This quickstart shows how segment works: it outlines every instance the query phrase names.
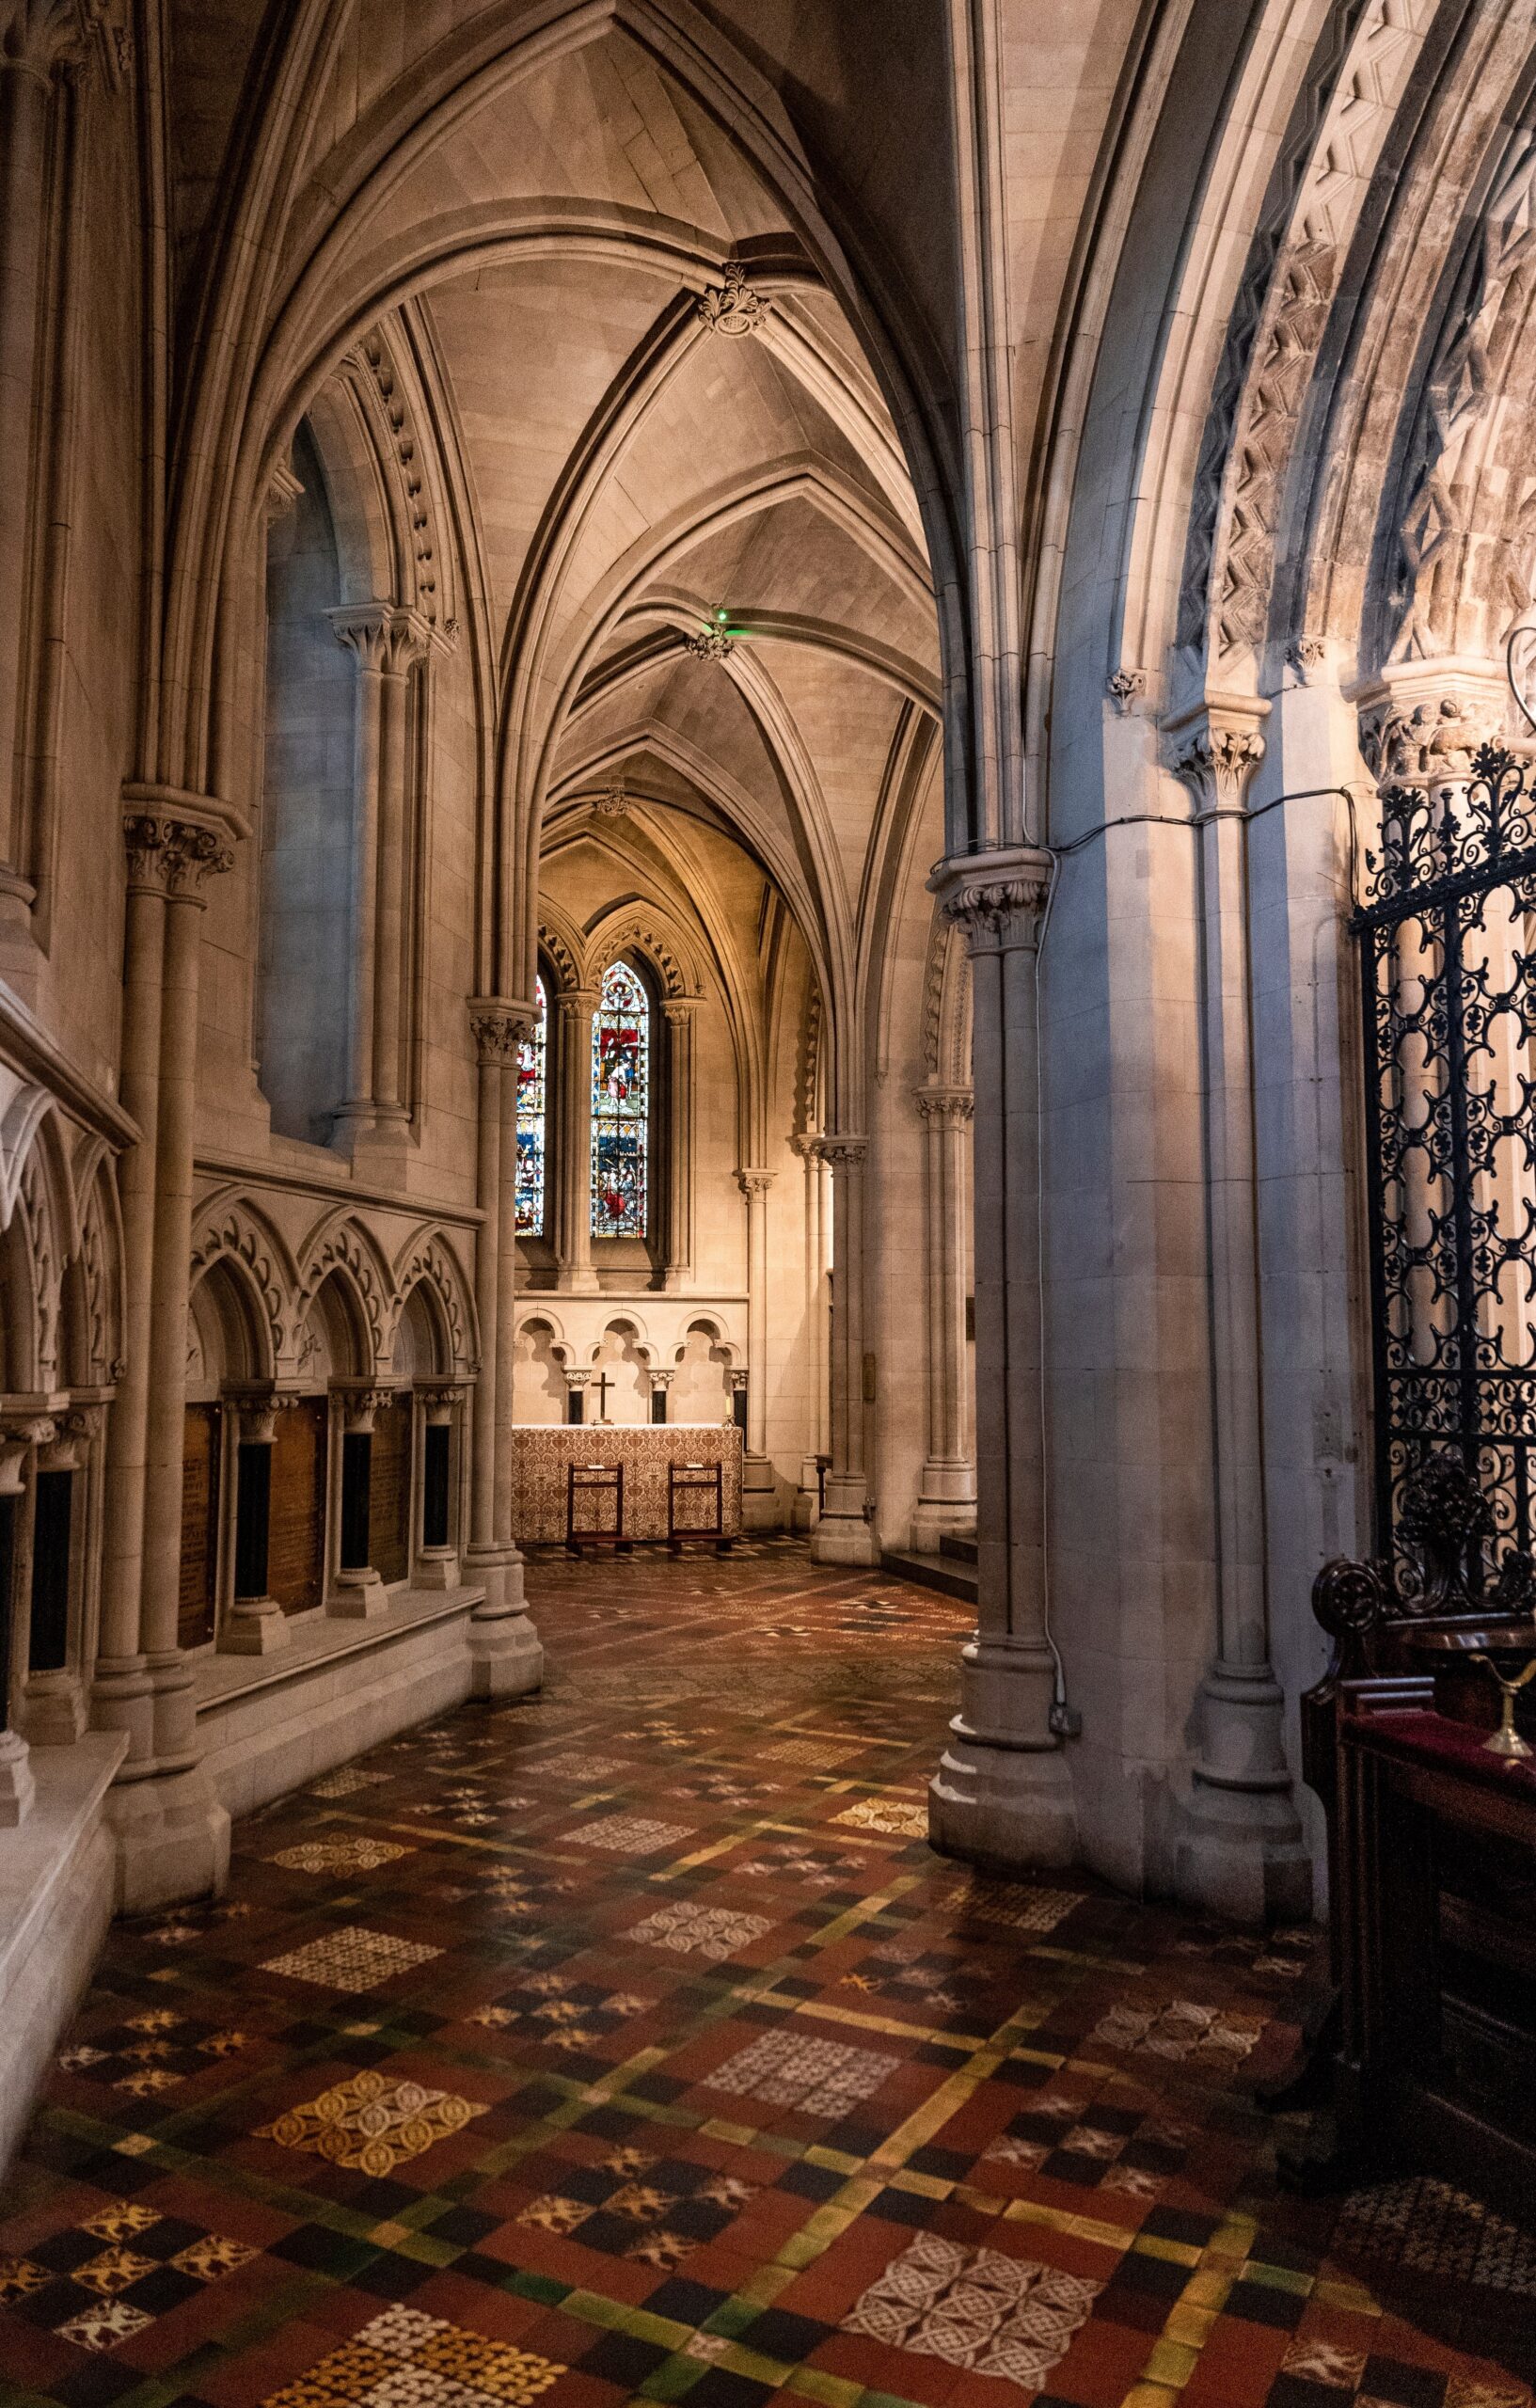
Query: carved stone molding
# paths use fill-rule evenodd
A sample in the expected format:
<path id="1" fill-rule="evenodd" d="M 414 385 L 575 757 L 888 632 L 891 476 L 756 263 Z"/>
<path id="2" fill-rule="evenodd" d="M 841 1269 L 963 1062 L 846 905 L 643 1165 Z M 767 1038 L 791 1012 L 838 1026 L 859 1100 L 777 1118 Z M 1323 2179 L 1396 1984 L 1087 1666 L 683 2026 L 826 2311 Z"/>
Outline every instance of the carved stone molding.
<path id="1" fill-rule="evenodd" d="M 26 1487 L 23 1472 L 27 1456 L 32 1450 L 51 1445 L 55 1440 L 57 1425 L 53 1416 L 0 1416 L 0 1497 L 22 1495 Z"/>
<path id="2" fill-rule="evenodd" d="M 627 791 L 622 776 L 612 782 L 592 800 L 592 807 L 595 816 L 615 819 L 624 817 L 628 814 L 632 800 Z"/>
<path id="3" fill-rule="evenodd" d="M 1134 703 L 1145 695 L 1147 689 L 1147 675 L 1141 669 L 1121 669 L 1115 672 L 1107 680 L 1106 692 L 1120 716 L 1127 716 Z"/>
<path id="4" fill-rule="evenodd" d="M 474 998 L 467 1006 L 477 1051 L 477 1059 L 482 1066 L 515 1068 L 521 1043 L 531 1036 L 537 1024 L 537 1014 L 532 1006 L 500 998 Z"/>
<path id="5" fill-rule="evenodd" d="M 729 339 L 738 340 L 760 332 L 773 305 L 748 284 L 742 264 L 733 261 L 725 266 L 722 284 L 703 295 L 698 306 L 699 318 L 711 333 Z"/>
<path id="6" fill-rule="evenodd" d="M 1328 646 L 1325 639 L 1316 636 L 1301 635 L 1287 647 L 1286 661 L 1302 684 L 1308 685 L 1312 683 L 1317 673 L 1326 668 L 1328 657 Z"/>
<path id="7" fill-rule="evenodd" d="M 970 1123 L 974 1117 L 974 1101 L 972 1089 L 921 1088 L 914 1090 L 913 1099 L 918 1113 L 926 1122 L 953 1126 L 962 1126 Z"/>
<path id="8" fill-rule="evenodd" d="M 1053 863 L 1048 851 L 1013 846 L 942 863 L 927 882 L 944 917 L 964 931 L 973 953 L 1034 946 L 1050 888 Z"/>
<path id="9" fill-rule="evenodd" d="M 433 636 L 432 623 L 419 610 L 384 602 L 338 609 L 325 613 L 337 641 L 356 655 L 361 669 L 394 675 L 403 674 L 413 661 L 426 655 Z"/>
<path id="10" fill-rule="evenodd" d="M 1269 704 L 1258 701 L 1228 706 L 1210 704 L 1164 727 L 1169 764 L 1189 787 L 1198 816 L 1213 812 L 1240 812 L 1245 808 L 1246 791 L 1266 750 L 1260 728 Z"/>
<path id="11" fill-rule="evenodd" d="M 157 893 L 170 899 L 202 900 L 201 891 L 206 879 L 232 869 L 234 854 L 224 832 L 205 822 L 130 810 L 123 819 L 130 891 Z"/>
<path id="12" fill-rule="evenodd" d="M 774 1173 L 764 1168 L 749 1167 L 738 1169 L 735 1175 L 740 1193 L 750 1201 L 752 1196 L 766 1196 L 773 1184 Z"/>
<path id="13" fill-rule="evenodd" d="M 287 460 L 281 460 L 274 471 L 265 495 L 265 511 L 269 525 L 278 522 L 293 509 L 304 494 L 305 488 Z"/>

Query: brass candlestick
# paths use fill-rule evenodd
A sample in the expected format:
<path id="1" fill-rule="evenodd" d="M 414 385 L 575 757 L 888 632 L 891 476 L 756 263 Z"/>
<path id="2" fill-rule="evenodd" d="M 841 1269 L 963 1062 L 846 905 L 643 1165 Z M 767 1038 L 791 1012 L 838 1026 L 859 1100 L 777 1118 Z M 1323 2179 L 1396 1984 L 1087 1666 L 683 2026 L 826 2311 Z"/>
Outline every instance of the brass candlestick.
<path id="1" fill-rule="evenodd" d="M 1489 1656 L 1481 1653 L 1473 1655 L 1472 1661 L 1485 1665 L 1493 1673 L 1502 1693 L 1502 1709 L 1499 1728 L 1482 1743 L 1485 1751 L 1510 1761 L 1525 1760 L 1536 1755 L 1536 1750 L 1515 1730 L 1513 1718 L 1516 1694 L 1536 1675 L 1536 1656 L 1512 1680 L 1502 1675 Z"/>

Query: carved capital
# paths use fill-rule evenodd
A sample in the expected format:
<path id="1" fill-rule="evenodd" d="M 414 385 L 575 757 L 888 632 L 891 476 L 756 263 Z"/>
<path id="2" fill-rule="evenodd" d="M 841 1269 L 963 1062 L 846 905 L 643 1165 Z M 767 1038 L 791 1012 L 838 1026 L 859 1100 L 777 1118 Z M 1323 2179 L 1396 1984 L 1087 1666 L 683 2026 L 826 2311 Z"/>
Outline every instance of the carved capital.
<path id="1" fill-rule="evenodd" d="M 766 1197 L 772 1185 L 774 1174 L 765 1168 L 750 1167 L 738 1169 L 735 1175 L 740 1193 L 750 1201 L 754 1197 Z"/>
<path id="2" fill-rule="evenodd" d="M 238 1398 L 234 1401 L 238 1417 L 238 1437 L 241 1445 L 270 1445 L 275 1442 L 279 1406 L 277 1397 L 267 1394 Z"/>
<path id="3" fill-rule="evenodd" d="M 265 509 L 268 524 L 276 524 L 293 510 L 306 490 L 287 459 L 278 462 L 268 485 L 265 498 Z"/>
<path id="4" fill-rule="evenodd" d="M 698 1012 L 701 998 L 696 997 L 665 998 L 661 1006 L 662 1016 L 669 1025 L 674 1027 L 688 1027 Z"/>
<path id="5" fill-rule="evenodd" d="M 344 607 L 326 613 L 336 640 L 356 655 L 360 668 L 383 674 L 400 674 L 417 658 L 425 655 L 432 638 L 432 625 L 420 612 L 388 602 L 372 602 L 365 605 Z"/>
<path id="6" fill-rule="evenodd" d="M 631 801 L 622 775 L 592 799 L 592 807 L 595 816 L 606 818 L 621 818 L 627 815 Z"/>
<path id="7" fill-rule="evenodd" d="M 1125 716 L 1136 701 L 1145 695 L 1147 689 L 1146 673 L 1138 669 L 1121 669 L 1115 672 L 1107 680 L 1106 692 L 1120 716 Z"/>
<path id="8" fill-rule="evenodd" d="M 0 67 L 30 74 L 45 82 L 61 70 L 81 63 L 87 53 L 91 16 L 80 0 L 0 0 Z"/>
<path id="9" fill-rule="evenodd" d="M 1287 648 L 1286 660 L 1302 685 L 1310 685 L 1326 667 L 1328 662 L 1328 645 L 1324 638 L 1304 634 L 1295 639 Z"/>
<path id="10" fill-rule="evenodd" d="M 1209 705 L 1165 727 L 1169 764 L 1190 789 L 1196 815 L 1243 811 L 1247 790 L 1266 750 L 1260 727 L 1270 705 L 1256 699 L 1252 704 L 1226 706 Z"/>
<path id="11" fill-rule="evenodd" d="M 531 1005 L 502 998 L 471 998 L 468 1008 L 477 1049 L 477 1058 L 482 1067 L 515 1067 L 521 1043 L 531 1036 L 537 1024 L 538 1014 Z"/>
<path id="12" fill-rule="evenodd" d="M 336 1388 L 344 1434 L 372 1434 L 376 1416 L 393 1402 L 397 1391 L 388 1386 L 365 1384 Z"/>
<path id="13" fill-rule="evenodd" d="M 233 849 L 225 832 L 204 820 L 176 817 L 150 811 L 128 811 L 123 821 L 130 891 L 157 893 L 170 899 L 202 900 L 201 889 L 207 878 L 229 871 L 233 865 Z"/>
<path id="14" fill-rule="evenodd" d="M 730 1384 L 733 1393 L 745 1393 L 748 1389 L 750 1382 L 750 1371 L 745 1369 L 732 1369 L 729 1374 Z"/>
<path id="15" fill-rule="evenodd" d="M 743 266 L 735 261 L 725 266 L 722 284 L 703 295 L 697 308 L 700 320 L 711 333 L 729 339 L 738 340 L 759 332 L 770 311 L 772 305 L 747 283 Z"/>
<path id="16" fill-rule="evenodd" d="M 974 1117 L 974 1092 L 969 1088 L 926 1088 L 915 1089 L 913 1100 L 919 1115 L 926 1123 L 958 1127 L 969 1124 Z"/>
<path id="17" fill-rule="evenodd" d="M 813 1141 L 816 1154 L 835 1174 L 863 1167 L 867 1155 L 869 1140 L 864 1135 L 843 1133 L 823 1133 Z"/>
<path id="18" fill-rule="evenodd" d="M 584 1391 L 590 1384 L 593 1374 L 590 1368 L 580 1369 L 567 1369 L 563 1371 L 568 1390 L 579 1392 Z"/>
<path id="19" fill-rule="evenodd" d="M 443 1425 L 449 1423 L 463 1392 L 462 1383 L 440 1381 L 420 1381 L 415 1384 L 415 1395 L 423 1409 L 426 1420 L 430 1425 Z"/>
<path id="20" fill-rule="evenodd" d="M 1472 756 L 1482 744 L 1501 740 L 1508 692 L 1503 672 L 1492 664 L 1448 659 L 1415 663 L 1393 671 L 1358 696 L 1361 752 L 1372 775 L 1383 788 L 1464 783 L 1472 776 Z"/>
<path id="21" fill-rule="evenodd" d="M 26 1485 L 24 1473 L 29 1452 L 53 1444 L 56 1434 L 56 1422 L 54 1417 L 23 1414 L 0 1416 L 0 1497 L 23 1494 Z"/>
<path id="22" fill-rule="evenodd" d="M 1040 849 L 1020 847 L 995 849 L 942 863 L 927 881 L 944 917 L 964 931 L 973 953 L 1034 947 L 1050 887 L 1052 867 L 1051 855 Z"/>
<path id="23" fill-rule="evenodd" d="M 649 1373 L 650 1386 L 653 1393 L 665 1393 L 670 1390 L 675 1376 L 675 1370 L 670 1369 L 653 1369 Z"/>
<path id="24" fill-rule="evenodd" d="M 591 1015 L 598 1006 L 600 997 L 597 990 L 586 989 L 573 989 L 561 991 L 554 1000 L 562 1018 L 568 1022 L 574 1022 L 583 1015 Z"/>

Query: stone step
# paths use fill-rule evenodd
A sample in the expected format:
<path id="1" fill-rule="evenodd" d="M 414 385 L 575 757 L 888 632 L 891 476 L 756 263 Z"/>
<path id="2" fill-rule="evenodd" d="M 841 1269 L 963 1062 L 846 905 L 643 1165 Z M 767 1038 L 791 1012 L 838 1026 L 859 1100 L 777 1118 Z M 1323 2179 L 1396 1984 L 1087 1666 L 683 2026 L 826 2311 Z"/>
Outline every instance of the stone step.
<path id="1" fill-rule="evenodd" d="M 880 1569 L 893 1576 L 916 1583 L 974 1606 L 977 1599 L 978 1583 L 976 1572 L 965 1563 L 939 1554 L 930 1555 L 909 1550 L 882 1550 Z"/>
<path id="2" fill-rule="evenodd" d="M 942 1532 L 940 1539 L 940 1553 L 947 1559 L 975 1566 L 978 1560 L 976 1534 L 973 1531 Z"/>

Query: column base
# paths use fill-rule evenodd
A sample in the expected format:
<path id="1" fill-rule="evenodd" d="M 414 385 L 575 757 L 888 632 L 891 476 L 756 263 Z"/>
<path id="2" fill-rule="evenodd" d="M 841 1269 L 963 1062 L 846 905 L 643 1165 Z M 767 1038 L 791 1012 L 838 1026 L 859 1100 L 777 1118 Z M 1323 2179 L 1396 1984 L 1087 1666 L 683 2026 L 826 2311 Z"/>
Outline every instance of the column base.
<path id="1" fill-rule="evenodd" d="M 1006 1873 L 1070 1866 L 1079 1857 L 1076 1814 L 1069 1767 L 1049 1721 L 1054 1681 L 1054 1661 L 1044 1642 L 976 1639 L 962 1653 L 961 1711 L 950 1724 L 950 1740 L 929 1787 L 929 1837 L 934 1848 Z"/>
<path id="2" fill-rule="evenodd" d="M 462 1585 L 457 1549 L 450 1547 L 421 1549 L 418 1557 L 412 1585 L 417 1589 L 433 1592 L 447 1592 Z"/>
<path id="3" fill-rule="evenodd" d="M 106 1820 L 117 1843 L 116 1911 L 139 1913 L 222 1893 L 228 1877 L 230 1822 L 205 1771 L 199 1766 L 184 1771 L 115 1784 L 106 1800 Z"/>
<path id="4" fill-rule="evenodd" d="M 142 1765 L 153 1756 L 153 1708 L 152 1687 L 145 1657 L 141 1655 L 121 1658 L 98 1657 L 89 1698 L 89 1726 L 96 1731 L 127 1735 L 129 1765 Z"/>
<path id="5" fill-rule="evenodd" d="M 595 1270 L 589 1266 L 562 1266 L 557 1269 L 554 1292 L 579 1295 L 596 1295 L 601 1293 L 601 1284 Z"/>
<path id="6" fill-rule="evenodd" d="M 28 1745 L 18 1734 L 8 1729 L 0 1732 L 0 1829 L 14 1829 L 24 1822 L 34 1801 L 35 1782 L 30 1765 Z"/>
<path id="7" fill-rule="evenodd" d="M 289 1645 L 292 1632 L 281 1606 L 272 1598 L 235 1600 L 217 1637 L 215 1653 L 242 1656 L 267 1656 Z"/>
<path id="8" fill-rule="evenodd" d="M 1313 1885 L 1312 1862 L 1290 1793 L 1237 1791 L 1209 1784 L 1196 1776 L 1193 1795 L 1183 1807 L 1175 1860 L 1175 1891 L 1181 1903 L 1207 1913 L 1247 1925 L 1303 1923 L 1311 1916 Z"/>
<path id="9" fill-rule="evenodd" d="M 940 1553 L 940 1541 L 946 1534 L 974 1536 L 976 1528 L 976 1507 L 974 1499 L 937 1499 L 929 1496 L 920 1496 L 913 1510 L 910 1545 L 914 1553 L 932 1554 Z"/>
<path id="10" fill-rule="evenodd" d="M 763 1532 L 777 1529 L 780 1526 L 777 1476 L 771 1462 L 767 1456 L 744 1455 L 742 1469 L 742 1513 L 744 1530 L 751 1532 Z"/>
<path id="11" fill-rule="evenodd" d="M 879 1560 L 874 1527 L 863 1517 L 828 1512 L 819 1516 L 811 1538 L 811 1559 L 817 1563 L 863 1566 L 873 1566 Z"/>
<path id="12" fill-rule="evenodd" d="M 71 1746 L 81 1735 L 87 1725 L 86 1703 L 78 1676 L 69 1671 L 30 1674 L 26 1681 L 21 1717 L 28 1743 L 35 1746 Z"/>
<path id="13" fill-rule="evenodd" d="M 341 1573 L 336 1577 L 326 1608 L 329 1616 L 346 1619 L 376 1619 L 388 1610 L 388 1593 L 377 1572 L 370 1568 L 365 1571 Z"/>
<path id="14" fill-rule="evenodd" d="M 545 1652 L 530 1616 L 525 1609 L 499 1613 L 485 1621 L 472 1614 L 467 1633 L 471 1672 L 470 1696 L 482 1700 L 515 1698 L 531 1693 L 542 1686 Z"/>
<path id="15" fill-rule="evenodd" d="M 1197 1701 L 1202 1744 L 1191 1796 L 1183 1807 L 1175 1861 L 1175 1887 L 1180 1901 L 1206 1911 L 1249 1925 L 1306 1920 L 1311 1911 L 1312 1866 L 1294 1803 L 1283 1740 L 1284 1698 L 1269 1664 L 1237 1667 L 1216 1663 L 1205 1678 Z"/>

